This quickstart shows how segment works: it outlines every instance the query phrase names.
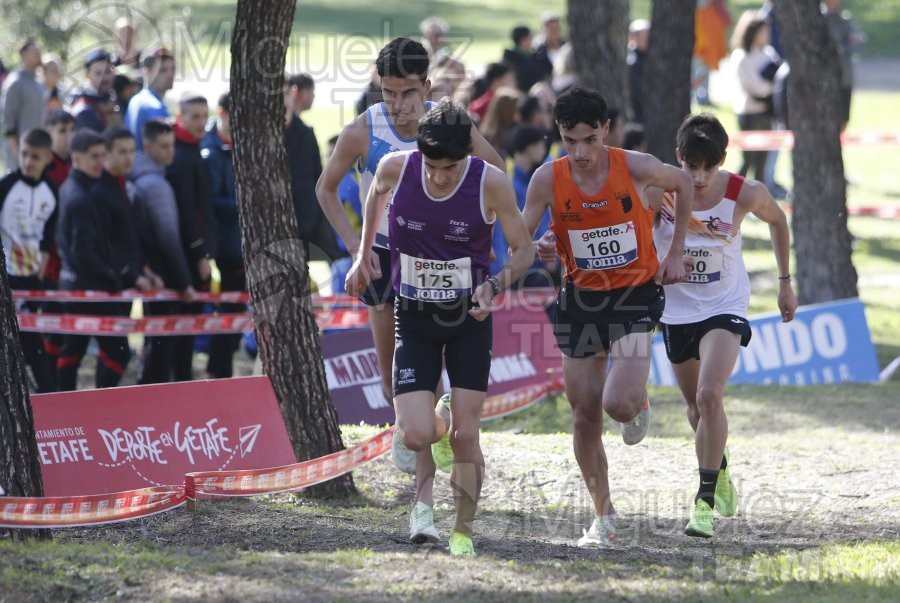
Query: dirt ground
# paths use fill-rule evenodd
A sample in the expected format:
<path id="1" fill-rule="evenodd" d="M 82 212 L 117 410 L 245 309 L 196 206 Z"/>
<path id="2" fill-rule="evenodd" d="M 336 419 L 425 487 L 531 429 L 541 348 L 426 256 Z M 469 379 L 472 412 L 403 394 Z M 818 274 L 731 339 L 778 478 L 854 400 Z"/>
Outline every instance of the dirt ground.
<path id="1" fill-rule="evenodd" d="M 626 447 L 614 430 L 606 438 L 614 501 L 620 518 L 616 545 L 606 549 L 579 549 L 574 544 L 593 516 L 574 458 L 569 434 L 524 435 L 516 429 L 482 434 L 488 472 L 475 528 L 476 561 L 450 559 L 445 547 L 453 515 L 448 478 L 439 472 L 435 485 L 437 525 L 444 539 L 442 546 L 418 547 L 407 543 L 407 518 L 414 490 L 411 478 L 398 472 L 386 456 L 354 472 L 360 496 L 351 500 L 319 501 L 287 494 L 203 503 L 197 513 L 181 509 L 136 522 L 89 529 L 56 531 L 57 542 L 105 543 L 131 551 L 136 566 L 91 579 L 94 585 L 74 598 L 134 600 L 400 600 L 503 600 L 515 595 L 536 600 L 592 599 L 600 595 L 615 600 L 667 600 L 684 596 L 685 577 L 701 584 L 732 584 L 739 589 L 758 580 L 759 556 L 809 550 L 813 556 L 804 562 L 803 572 L 817 572 L 816 550 L 824 545 L 900 540 L 900 467 L 895 436 L 900 414 L 891 408 L 870 420 L 803 416 L 803 406 L 752 401 L 739 407 L 733 424 L 756 423 L 758 430 L 731 438 L 732 474 L 742 496 L 736 517 L 716 520 L 716 537 L 707 541 L 682 534 L 696 480 L 693 445 L 677 420 L 683 410 L 674 395 L 657 403 L 651 436 L 635 447 Z M 141 557 L 149 552 L 162 553 L 169 561 L 142 566 Z M 354 439 L 374 432 L 357 430 Z"/>

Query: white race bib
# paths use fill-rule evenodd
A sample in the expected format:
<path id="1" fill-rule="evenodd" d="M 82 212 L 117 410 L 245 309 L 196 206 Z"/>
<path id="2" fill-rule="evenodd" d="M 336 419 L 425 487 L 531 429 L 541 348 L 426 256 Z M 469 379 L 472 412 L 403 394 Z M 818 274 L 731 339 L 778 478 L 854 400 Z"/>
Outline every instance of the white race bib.
<path id="1" fill-rule="evenodd" d="M 410 299 L 433 302 L 458 300 L 470 296 L 472 291 L 471 258 L 462 258 L 450 260 L 434 260 L 414 257 L 400 253 L 400 295 Z"/>
<path id="2" fill-rule="evenodd" d="M 607 227 L 584 230 L 570 230 L 569 235 L 574 261 L 577 268 L 585 270 L 604 270 L 620 267 L 634 262 L 638 257 L 636 230 L 633 222 L 629 222 Z"/>
<path id="3" fill-rule="evenodd" d="M 694 265 L 686 282 L 696 284 L 708 284 L 718 282 L 721 280 L 724 267 L 724 257 L 723 248 L 719 247 L 686 247 L 684 250 L 684 256 L 693 259 Z"/>

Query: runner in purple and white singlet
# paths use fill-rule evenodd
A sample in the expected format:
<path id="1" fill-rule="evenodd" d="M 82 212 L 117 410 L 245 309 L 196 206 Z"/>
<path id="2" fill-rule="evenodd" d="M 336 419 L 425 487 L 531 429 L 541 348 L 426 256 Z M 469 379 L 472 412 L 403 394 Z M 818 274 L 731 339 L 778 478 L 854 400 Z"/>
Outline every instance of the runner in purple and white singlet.
<path id="1" fill-rule="evenodd" d="M 484 460 L 479 443 L 478 428 L 490 371 L 491 349 L 491 312 L 494 298 L 532 265 L 534 250 L 510 182 L 503 172 L 472 155 L 472 128 L 465 110 L 445 98 L 419 121 L 417 137 L 418 150 L 387 154 L 379 163 L 366 203 L 360 251 L 347 277 L 346 290 L 350 295 L 362 294 L 374 276 L 366 251 L 373 243 L 387 204 L 394 293 L 395 343 L 393 371 L 394 408 L 407 447 L 418 452 L 430 446 L 438 469 L 451 470 L 457 519 L 449 541 L 452 556 L 473 556 L 472 528 L 484 474 Z M 497 220 L 511 248 L 509 260 L 497 275 L 489 275 L 492 227 Z M 452 393 L 434 408 L 433 393 L 441 377 L 442 361 L 446 364 Z"/>

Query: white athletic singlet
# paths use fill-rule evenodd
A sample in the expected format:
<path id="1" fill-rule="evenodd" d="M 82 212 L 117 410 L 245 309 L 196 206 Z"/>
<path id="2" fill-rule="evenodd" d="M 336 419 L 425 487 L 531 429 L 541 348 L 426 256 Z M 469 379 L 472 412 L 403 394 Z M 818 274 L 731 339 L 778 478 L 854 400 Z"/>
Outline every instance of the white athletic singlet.
<path id="1" fill-rule="evenodd" d="M 710 210 L 693 211 L 686 237 L 684 254 L 693 258 L 694 266 L 688 281 L 665 286 L 666 300 L 662 323 L 675 325 L 700 322 L 716 315 L 729 314 L 746 317 L 748 310 L 750 291 L 749 277 L 743 261 L 741 233 L 733 227 L 735 203 L 743 182 L 741 176 L 731 175 L 723 199 Z M 668 252 L 674 232 L 674 203 L 670 193 L 666 193 L 658 222 L 653 231 L 654 241 L 661 258 Z"/>
<path id="2" fill-rule="evenodd" d="M 383 156 L 391 152 L 400 151 L 413 151 L 418 149 L 416 138 L 404 138 L 399 135 L 391 122 L 384 102 L 369 106 L 366 113 L 370 132 L 368 149 L 365 163 L 357 165 L 361 176 L 363 213 L 365 215 L 365 203 L 379 163 Z M 388 212 L 385 211 L 377 230 L 374 246 L 388 249 Z M 426 110 L 430 110 L 435 105 L 430 101 L 426 101 Z"/>

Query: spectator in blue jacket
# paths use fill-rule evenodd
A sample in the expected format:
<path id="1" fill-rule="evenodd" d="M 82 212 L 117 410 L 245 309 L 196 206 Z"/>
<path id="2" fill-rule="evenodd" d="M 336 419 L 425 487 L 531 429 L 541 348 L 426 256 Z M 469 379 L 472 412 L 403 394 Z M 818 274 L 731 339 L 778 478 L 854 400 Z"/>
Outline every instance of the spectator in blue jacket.
<path id="1" fill-rule="evenodd" d="M 142 58 L 142 72 L 144 88 L 130 99 L 125 117 L 125 126 L 134 134 L 138 151 L 143 148 L 142 134 L 143 126 L 147 121 L 154 119 L 165 119 L 169 117 L 169 113 L 163 99 L 166 92 L 173 87 L 175 72 L 175 64 L 173 56 L 165 49 L 161 48 Z"/>
<path id="2" fill-rule="evenodd" d="M 230 93 L 225 93 L 219 98 L 216 119 L 203 138 L 201 154 L 207 174 L 215 223 L 216 249 L 215 262 L 220 274 L 220 291 L 246 291 L 246 276 L 242 253 L 242 244 L 235 187 L 232 157 L 232 144 L 230 126 Z M 210 378 L 230 378 L 233 374 L 233 354 L 238 348 L 242 335 L 238 333 L 211 336 L 207 372 Z M 219 303 L 219 310 L 226 313 L 245 312 L 247 307 L 243 304 Z"/>

